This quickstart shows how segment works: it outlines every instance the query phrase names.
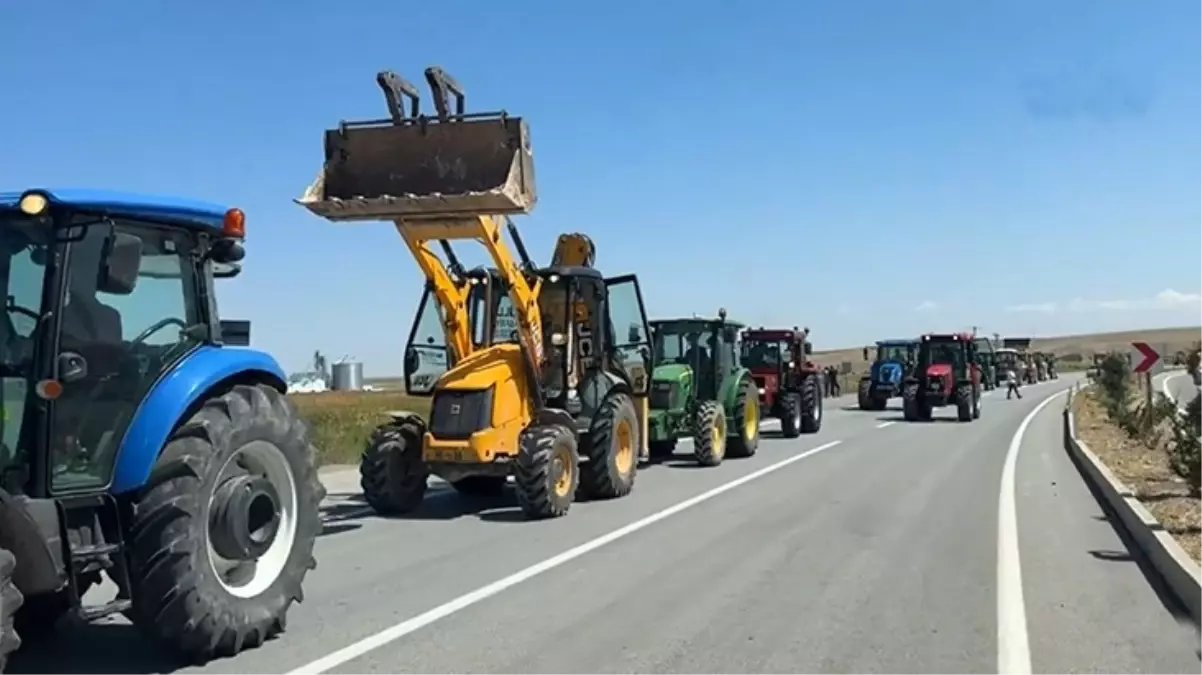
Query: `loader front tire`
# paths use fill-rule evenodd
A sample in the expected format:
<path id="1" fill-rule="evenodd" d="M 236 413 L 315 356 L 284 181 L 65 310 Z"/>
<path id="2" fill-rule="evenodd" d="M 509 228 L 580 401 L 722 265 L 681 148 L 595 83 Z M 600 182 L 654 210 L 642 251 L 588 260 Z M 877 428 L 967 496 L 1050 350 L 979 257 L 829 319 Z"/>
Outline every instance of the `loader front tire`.
<path id="1" fill-rule="evenodd" d="M 759 404 L 758 389 L 753 379 L 747 378 L 742 383 L 736 395 L 734 406 L 733 416 L 735 429 L 729 441 L 728 453 L 730 457 L 743 458 L 754 456 L 757 450 L 760 436 L 759 425 Z"/>
<path id="2" fill-rule="evenodd" d="M 14 584 L 13 579 L 16 563 L 14 555 L 6 549 L 0 549 L 0 672 L 4 672 L 9 656 L 21 647 L 21 640 L 15 628 L 15 617 L 23 602 L 23 596 Z"/>
<path id="3" fill-rule="evenodd" d="M 710 467 L 717 466 L 721 464 L 725 456 L 727 439 L 725 414 L 721 405 L 714 401 L 705 401 L 698 404 L 694 420 L 693 438 L 694 454 L 696 459 L 700 465 Z"/>
<path id="4" fill-rule="evenodd" d="M 421 440 L 425 430 L 419 419 L 391 422 L 377 427 L 373 432 L 361 457 L 360 466 L 360 483 L 366 503 L 378 514 L 384 516 L 402 515 L 413 511 L 421 504 L 428 486 L 429 471 L 422 459 Z"/>
<path id="5" fill-rule="evenodd" d="M 580 487 L 584 496 L 595 499 L 610 499 L 624 496 L 631 492 L 637 472 L 639 449 L 639 417 L 633 401 L 629 394 L 621 392 L 610 396 L 603 401 L 593 418 L 584 449 L 588 461 L 581 466 L 580 477 Z"/>
<path id="6" fill-rule="evenodd" d="M 316 474 L 316 451 L 307 425 L 282 393 L 267 384 L 238 384 L 209 397 L 167 440 L 145 486 L 131 497 L 127 543 L 134 624 L 199 663 L 256 647 L 283 630 L 290 605 L 303 600 L 302 584 L 308 572 L 317 565 L 312 552 L 322 527 L 319 506 L 326 493 Z M 234 557 L 231 551 L 239 546 L 243 557 Z"/>
<path id="7" fill-rule="evenodd" d="M 579 468 L 576 437 L 572 431 L 558 424 L 549 424 L 529 427 L 522 432 L 519 441 L 519 452 L 513 468 L 517 498 L 521 510 L 531 519 L 542 519 L 559 517 L 567 514 L 573 501 L 579 482 Z"/>

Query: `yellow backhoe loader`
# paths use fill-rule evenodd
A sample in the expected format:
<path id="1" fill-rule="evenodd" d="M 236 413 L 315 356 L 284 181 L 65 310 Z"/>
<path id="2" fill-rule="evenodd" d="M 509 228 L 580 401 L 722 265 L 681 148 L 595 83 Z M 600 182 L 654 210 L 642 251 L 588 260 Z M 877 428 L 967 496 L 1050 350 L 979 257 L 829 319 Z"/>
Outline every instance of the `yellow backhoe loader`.
<path id="1" fill-rule="evenodd" d="M 362 458 L 360 470 L 366 500 L 380 514 L 399 514 L 418 508 L 432 473 L 466 493 L 498 492 L 512 474 L 520 507 L 531 519 L 566 515 L 578 491 L 591 498 L 621 497 L 632 489 L 640 458 L 647 457 L 647 393 L 651 368 L 650 332 L 636 276 L 605 278 L 594 268 L 595 248 L 584 234 L 560 235 L 549 267 L 534 266 L 509 216 L 528 213 L 536 203 L 533 158 L 526 121 L 505 112 L 466 113 L 462 87 L 438 67 L 424 71 L 434 98 L 434 115 L 423 114 L 417 89 L 392 71 L 377 75 L 390 115 L 385 119 L 343 123 L 325 132 L 325 164 L 317 179 L 297 202 L 330 221 L 392 221 L 427 279 L 405 350 L 404 367 L 407 391 L 434 398 L 428 423 L 416 414 L 399 411 L 377 429 Z M 493 267 L 464 269 L 450 243 L 471 240 L 485 247 Z M 511 254 L 502 230 L 506 228 L 518 255 Z"/>

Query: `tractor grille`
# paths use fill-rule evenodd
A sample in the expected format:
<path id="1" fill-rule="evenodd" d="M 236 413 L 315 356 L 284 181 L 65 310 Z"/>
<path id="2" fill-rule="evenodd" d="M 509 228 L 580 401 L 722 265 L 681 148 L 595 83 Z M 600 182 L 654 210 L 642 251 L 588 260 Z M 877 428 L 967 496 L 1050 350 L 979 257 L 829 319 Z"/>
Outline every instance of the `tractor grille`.
<path id="1" fill-rule="evenodd" d="M 494 389 L 490 388 L 481 390 L 441 390 L 434 395 L 430 420 L 429 430 L 435 438 L 442 440 L 466 440 L 475 432 L 490 427 Z"/>
<path id="2" fill-rule="evenodd" d="M 676 397 L 677 389 L 677 384 L 673 382 L 653 382 L 649 397 L 649 407 L 653 409 L 665 410 L 670 408 Z"/>

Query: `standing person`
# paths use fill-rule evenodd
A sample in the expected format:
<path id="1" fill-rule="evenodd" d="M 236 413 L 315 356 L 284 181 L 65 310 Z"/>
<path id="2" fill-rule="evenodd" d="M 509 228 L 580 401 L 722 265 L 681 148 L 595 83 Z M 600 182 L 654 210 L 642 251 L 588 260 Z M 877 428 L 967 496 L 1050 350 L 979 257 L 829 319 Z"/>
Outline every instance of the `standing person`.
<path id="1" fill-rule="evenodd" d="M 1019 389 L 1020 384 L 1014 368 L 1008 368 L 1006 373 L 1007 385 L 1007 400 L 1011 399 L 1011 395 L 1015 394 L 1019 399 L 1023 398 Z"/>
<path id="2" fill-rule="evenodd" d="M 831 365 L 830 370 L 832 396 L 837 397 L 841 395 L 841 388 L 839 380 L 839 371 L 837 367 Z"/>

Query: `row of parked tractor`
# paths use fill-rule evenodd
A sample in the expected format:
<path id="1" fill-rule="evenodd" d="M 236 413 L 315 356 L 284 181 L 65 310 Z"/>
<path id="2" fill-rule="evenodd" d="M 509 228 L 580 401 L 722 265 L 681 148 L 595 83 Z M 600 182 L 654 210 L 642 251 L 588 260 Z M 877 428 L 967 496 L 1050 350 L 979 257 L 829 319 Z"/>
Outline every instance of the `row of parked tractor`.
<path id="1" fill-rule="evenodd" d="M 918 338 L 885 340 L 876 342 L 876 353 L 868 372 L 859 380 L 858 403 L 861 410 L 884 411 L 890 398 L 901 397 L 904 417 L 907 421 L 930 420 L 934 407 L 955 406 L 958 420 L 966 423 L 979 418 L 981 393 L 1007 384 L 1011 375 L 1019 381 L 1015 385 L 1030 384 L 1058 378 L 1055 356 L 1049 353 L 1030 350 L 1031 338 L 1004 338 L 999 346 L 990 338 L 969 333 L 926 334 Z M 865 348 L 865 361 L 870 356 Z"/>
<path id="2" fill-rule="evenodd" d="M 145 632 L 198 662 L 254 648 L 283 630 L 289 608 L 301 600 L 321 526 L 322 485 L 317 478 L 312 433 L 286 397 L 286 374 L 272 356 L 249 348 L 250 322 L 220 319 L 214 287 L 240 271 L 247 218 L 242 210 L 184 200 L 81 190 L 36 189 L 0 194 L 0 289 L 8 299 L 0 358 L 5 403 L 0 430 L 0 667 L 24 639 L 51 632 L 67 614 L 90 620 L 122 613 Z M 435 110 L 423 113 L 418 88 L 391 71 L 377 74 L 388 112 L 382 119 L 342 122 L 325 132 L 323 169 L 296 203 L 330 221 L 388 221 L 413 257 L 425 284 L 402 357 L 408 391 L 431 399 L 430 415 L 384 410 L 359 464 L 365 501 L 383 515 L 418 509 L 433 475 L 468 494 L 498 492 L 511 480 L 517 503 L 529 518 L 563 517 L 577 498 L 615 499 L 631 493 L 637 472 L 691 437 L 693 459 L 706 466 L 756 454 L 763 417 L 777 417 L 785 438 L 819 431 L 822 421 L 820 371 L 812 361 L 808 329 L 752 328 L 725 315 L 648 320 L 637 275 L 605 276 L 596 268 L 596 248 L 585 234 L 561 234 L 548 265 L 532 260 L 510 216 L 528 213 L 537 202 L 530 134 L 524 119 L 504 112 L 467 113 L 463 88 L 440 68 L 425 70 Z M 914 396 L 918 418 L 937 401 L 933 381 L 981 383 L 976 342 L 927 336 L 916 345 L 913 358 L 883 347 L 864 398 L 875 406 L 921 373 L 928 379 Z M 483 246 L 491 264 L 467 269 L 454 247 Z M 105 603 L 84 602 L 105 576 L 117 590 Z M 122 317 L 151 324 L 133 338 L 123 332 Z M 179 310 L 163 300 L 178 283 Z M 121 295 L 120 311 L 100 299 Z"/>

